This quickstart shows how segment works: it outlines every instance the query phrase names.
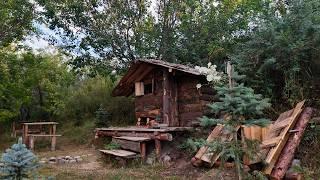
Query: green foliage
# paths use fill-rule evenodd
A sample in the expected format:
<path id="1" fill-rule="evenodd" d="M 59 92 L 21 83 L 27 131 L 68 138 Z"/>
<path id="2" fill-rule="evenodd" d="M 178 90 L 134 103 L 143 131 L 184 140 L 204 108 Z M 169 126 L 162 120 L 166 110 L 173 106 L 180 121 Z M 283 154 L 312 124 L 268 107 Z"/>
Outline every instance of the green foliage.
<path id="1" fill-rule="evenodd" d="M 246 87 L 242 84 L 236 86 L 231 88 L 225 86 L 219 87 L 215 87 L 218 96 L 220 101 L 209 105 L 209 106 L 214 114 L 224 114 L 228 117 L 222 118 L 216 118 L 218 119 L 213 118 L 203 117 L 201 123 L 202 126 L 210 126 L 218 124 L 222 124 L 228 126 L 235 127 L 243 125 L 256 125 L 263 126 L 267 125 L 269 121 L 263 118 L 259 118 L 259 116 L 263 115 L 263 111 L 270 106 L 269 99 L 264 98 L 259 94 L 254 94 L 254 89 Z"/>
<path id="2" fill-rule="evenodd" d="M 118 125 L 125 124 L 127 125 L 133 122 L 134 116 L 134 104 L 132 98 L 120 97 L 112 97 L 111 94 L 115 84 L 110 77 L 97 76 L 93 78 L 87 78 L 79 81 L 68 90 L 67 94 L 67 98 L 65 99 L 66 107 L 70 107 L 64 109 L 63 117 L 66 118 L 77 119 L 77 121 L 85 121 L 85 119 L 95 117 L 97 109 L 101 107 L 105 109 L 110 114 L 109 125 L 113 123 Z M 77 122 L 77 124 L 81 124 L 81 122 Z"/>
<path id="3" fill-rule="evenodd" d="M 19 138 L 18 144 L 14 144 L 11 148 L 6 150 L 6 152 L 2 154 L 1 163 L 3 163 L 3 167 L 0 168 L 0 174 L 2 178 L 7 179 L 14 179 L 21 180 L 25 178 L 30 178 L 31 174 L 35 172 L 39 166 L 36 156 L 29 150 L 28 150 L 24 144 L 22 144 L 22 138 Z"/>
<path id="4" fill-rule="evenodd" d="M 63 143 L 70 144 L 71 141 L 72 143 L 77 145 L 77 144 L 81 145 L 91 143 L 91 139 L 92 141 L 94 137 L 94 133 L 95 126 L 94 119 L 87 119 L 87 120 L 82 122 L 80 125 L 76 126 L 74 124 L 74 120 L 69 122 L 64 123 L 62 127 L 60 128 L 62 129 L 61 133 L 63 136 L 60 141 L 61 144 L 65 144 Z"/>
<path id="5" fill-rule="evenodd" d="M 86 67 L 94 71 L 106 71 L 105 65 L 113 65 L 115 60 L 119 61 L 122 67 L 127 67 L 132 60 L 139 58 L 151 57 L 161 58 L 168 61 L 198 64 L 206 62 L 210 60 L 224 60 L 227 54 L 233 51 L 234 45 L 242 41 L 245 36 L 250 29 L 248 25 L 252 19 L 260 15 L 269 4 L 269 1 L 239 1 L 229 0 L 217 1 L 213 0 L 203 1 L 187 0 L 189 1 L 175 1 L 169 0 L 153 1 L 149 0 L 143 1 L 131 1 L 125 2 L 118 0 L 109 1 L 105 0 L 99 1 L 94 0 L 82 1 L 52 1 L 36 0 L 46 10 L 42 13 L 46 22 L 50 24 L 50 28 L 62 28 L 66 33 L 60 35 L 70 42 L 66 44 L 69 51 L 74 51 L 75 48 L 82 53 L 72 61 L 73 67 L 80 69 Z M 94 54 L 98 54 L 99 58 L 94 57 L 88 50 L 93 50 Z M 80 36 L 86 36 L 83 38 L 76 38 Z M 79 31 L 74 31 L 75 26 Z"/>
<path id="6" fill-rule="evenodd" d="M 107 127 L 109 126 L 110 114 L 106 111 L 104 109 L 101 105 L 100 108 L 95 112 L 96 114 L 96 126 L 99 127 Z"/>
<path id="7" fill-rule="evenodd" d="M 111 143 L 106 144 L 104 148 L 107 150 L 111 150 L 120 149 L 121 145 L 120 147 L 120 144 L 113 142 L 109 142 Z"/>
<path id="8" fill-rule="evenodd" d="M 72 73 L 67 70 L 67 66 L 61 62 L 61 58 L 59 55 L 55 56 L 43 55 L 36 55 L 29 53 L 22 53 L 18 54 L 8 49 L 2 49 L 0 52 L 1 63 L 0 61 L 0 79 L 1 83 L 0 88 L 0 121 L 10 120 L 19 116 L 19 109 L 23 106 L 28 107 L 30 111 L 30 115 L 32 119 L 46 119 L 50 116 L 59 115 L 63 106 L 63 101 L 64 95 L 63 90 L 71 84 L 73 77 Z"/>
<path id="9" fill-rule="evenodd" d="M 12 42 L 15 41 L 23 39 L 26 34 L 33 29 L 32 26 L 32 20 L 35 18 L 34 7 L 30 1 L 26 0 L 7 0 L 3 1 L 0 1 L 0 48 L 4 46 L 6 46 Z"/>
<path id="10" fill-rule="evenodd" d="M 283 6 L 282 11 L 272 6 L 266 8 L 266 16 L 261 16 L 256 23 L 257 27 L 249 36 L 249 41 L 238 45 L 237 51 L 232 53 L 231 57 L 238 65 L 237 67 L 240 73 L 247 75 L 246 82 L 252 87 L 261 93 L 272 98 L 275 103 L 287 104 L 292 105 L 301 100 L 307 98 L 316 98 L 320 73 L 319 55 L 320 43 L 320 2 L 316 0 L 293 0 L 288 2 Z"/>
<path id="11" fill-rule="evenodd" d="M 234 160 L 237 168 L 237 172 L 240 179 L 245 176 L 243 169 L 241 158 L 246 154 L 251 159 L 258 153 L 258 142 L 246 139 L 239 141 L 238 138 L 238 128 L 244 125 L 249 126 L 251 125 L 264 126 L 271 122 L 267 119 L 263 118 L 263 112 L 265 109 L 270 107 L 269 99 L 264 98 L 259 94 L 255 94 L 253 89 L 246 87 L 242 84 L 235 83 L 235 79 L 241 79 L 240 76 L 235 73 L 235 77 L 231 77 L 232 87 L 222 86 L 214 86 L 220 101 L 212 103 L 209 106 L 212 111 L 218 118 L 205 117 L 201 118 L 201 125 L 203 126 L 224 125 L 223 134 L 233 138 L 230 142 L 220 137 L 209 143 L 204 140 L 196 141 L 189 140 L 188 144 L 194 149 L 199 147 L 201 144 L 209 147 L 210 152 L 220 155 L 220 159 L 222 164 L 230 159 Z M 258 178 L 259 176 L 250 175 L 253 177 Z"/>

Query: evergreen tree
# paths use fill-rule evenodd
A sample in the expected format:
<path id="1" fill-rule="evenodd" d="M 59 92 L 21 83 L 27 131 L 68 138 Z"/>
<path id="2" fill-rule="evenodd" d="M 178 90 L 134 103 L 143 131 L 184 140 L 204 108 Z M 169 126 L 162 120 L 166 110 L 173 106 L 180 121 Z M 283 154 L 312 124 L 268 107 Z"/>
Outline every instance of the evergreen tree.
<path id="1" fill-rule="evenodd" d="M 25 144 L 22 143 L 22 138 L 19 138 L 18 143 L 13 145 L 12 146 L 11 148 L 7 149 L 5 153 L 2 154 L 1 162 L 3 165 L 0 169 L 0 174 L 3 179 L 12 179 L 21 180 L 21 179 L 30 177 L 31 174 L 35 172 L 35 170 L 40 166 L 38 165 L 36 156 L 29 150 L 26 148 Z"/>
<path id="2" fill-rule="evenodd" d="M 208 146 L 210 151 L 214 153 L 220 154 L 220 158 L 222 163 L 232 158 L 235 162 L 239 179 L 242 179 L 244 176 L 242 162 L 241 160 L 244 154 L 248 155 L 250 159 L 257 154 L 257 142 L 250 140 L 238 140 L 239 130 L 240 126 L 249 126 L 253 125 L 262 126 L 269 124 L 269 120 L 262 117 L 264 109 L 270 107 L 269 99 L 263 97 L 259 94 L 255 94 L 253 89 L 237 83 L 235 82 L 245 78 L 235 73 L 232 76 L 232 69 L 229 73 L 229 86 L 217 83 L 214 83 L 214 88 L 216 91 L 220 101 L 219 102 L 215 102 L 209 105 L 210 108 L 217 118 L 213 118 L 205 116 L 201 118 L 201 126 L 205 127 L 209 127 L 220 124 L 224 126 L 223 134 L 233 137 L 231 141 L 227 141 L 222 138 L 217 138 L 214 142 L 208 143 L 204 140 L 193 141 L 189 140 L 187 143 L 194 147 L 195 146 L 201 146 L 205 145 Z M 207 76 L 207 81 L 208 80 L 211 64 L 209 64 L 208 72 L 204 71 Z"/>

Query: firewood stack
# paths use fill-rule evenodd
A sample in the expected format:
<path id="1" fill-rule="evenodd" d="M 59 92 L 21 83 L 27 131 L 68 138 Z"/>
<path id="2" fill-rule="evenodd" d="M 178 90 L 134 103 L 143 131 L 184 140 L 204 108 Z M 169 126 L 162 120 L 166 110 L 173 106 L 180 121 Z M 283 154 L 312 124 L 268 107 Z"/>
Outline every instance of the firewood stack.
<path id="1" fill-rule="evenodd" d="M 288 169 L 291 167 L 295 152 L 300 143 L 306 128 L 313 114 L 313 109 L 309 107 L 304 108 L 305 101 L 301 101 L 292 109 L 281 114 L 278 119 L 268 126 L 263 128 L 259 127 L 242 127 L 241 130 L 242 138 L 253 139 L 260 141 L 260 151 L 257 158 L 256 156 L 253 160 L 249 160 L 247 156 L 244 156 L 243 161 L 246 165 L 249 165 L 257 163 L 262 163 L 266 166 L 261 170 L 272 179 L 280 180 L 286 177 L 292 179 L 298 179 L 302 176 L 292 173 L 287 173 Z M 200 148 L 197 154 L 191 159 L 194 166 L 206 165 L 212 167 L 218 160 L 220 155 L 211 153 L 208 147 L 205 146 Z M 212 142 L 218 137 L 224 136 L 223 131 L 223 125 L 217 125 L 207 139 L 207 142 Z M 232 139 L 225 137 L 227 138 L 221 138 L 227 141 Z"/>

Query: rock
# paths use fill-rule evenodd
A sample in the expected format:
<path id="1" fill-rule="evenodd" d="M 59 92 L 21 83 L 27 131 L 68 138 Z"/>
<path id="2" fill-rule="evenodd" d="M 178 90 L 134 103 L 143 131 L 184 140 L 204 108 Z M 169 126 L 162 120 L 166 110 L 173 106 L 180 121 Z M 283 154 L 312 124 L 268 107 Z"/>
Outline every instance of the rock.
<path id="1" fill-rule="evenodd" d="M 55 162 L 56 160 L 56 158 L 54 157 L 50 157 L 49 159 L 49 163 L 51 160 L 51 162 Z"/>
<path id="2" fill-rule="evenodd" d="M 39 161 L 40 164 L 46 164 L 46 161 L 41 161 L 43 160 Z"/>
<path id="3" fill-rule="evenodd" d="M 57 161 L 58 164 L 62 164 L 66 163 L 66 160 L 62 158 L 58 158 Z"/>
<path id="4" fill-rule="evenodd" d="M 78 162 L 80 162 L 84 160 L 81 158 L 76 158 L 78 159 L 74 159 Z"/>
<path id="5" fill-rule="evenodd" d="M 165 155 L 163 158 L 163 162 L 170 162 L 171 161 L 171 157 L 169 155 Z"/>
<path id="6" fill-rule="evenodd" d="M 56 164 L 56 162 L 54 161 L 50 161 L 47 163 L 52 164 Z"/>
<path id="7" fill-rule="evenodd" d="M 74 163 L 78 162 L 74 159 L 70 160 L 69 159 L 69 163 Z"/>
<path id="8" fill-rule="evenodd" d="M 80 156 L 74 156 L 74 159 L 78 159 L 82 157 Z"/>
<path id="9" fill-rule="evenodd" d="M 70 156 L 65 156 L 64 159 L 69 160 L 74 159 Z"/>
<path id="10" fill-rule="evenodd" d="M 155 159 L 151 157 L 148 157 L 146 161 L 146 165 L 147 164 L 151 165 L 155 163 Z"/>

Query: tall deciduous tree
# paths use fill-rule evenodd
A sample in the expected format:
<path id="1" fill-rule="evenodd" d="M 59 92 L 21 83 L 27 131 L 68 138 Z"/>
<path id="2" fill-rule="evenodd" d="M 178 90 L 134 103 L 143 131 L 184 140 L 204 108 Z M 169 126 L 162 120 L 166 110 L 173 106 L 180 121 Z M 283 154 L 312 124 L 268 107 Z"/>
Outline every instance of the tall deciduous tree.
<path id="1" fill-rule="evenodd" d="M 21 40 L 29 31 L 33 29 L 32 26 L 32 21 L 34 18 L 34 8 L 32 2 L 31 4 L 29 0 L 6 0 L 0 2 L 0 47 L 3 47 L 16 40 Z"/>
<path id="2" fill-rule="evenodd" d="M 60 1 L 52 1 L 36 0 L 45 10 L 43 14 L 47 23 L 49 23 L 51 28 L 58 30 L 62 33 L 67 40 L 75 40 L 68 44 L 68 47 L 73 50 L 77 47 L 77 57 L 71 62 L 76 67 L 82 67 L 106 65 L 110 65 L 110 62 L 120 62 L 123 68 L 127 66 L 131 61 L 137 58 L 153 57 L 160 58 L 168 61 L 199 64 L 214 59 L 224 59 L 233 48 L 236 43 L 240 42 L 250 28 L 248 24 L 263 11 L 264 7 L 268 5 L 268 1 L 240 1 L 226 0 L 220 1 L 210 0 L 200 1 L 192 0 L 184 1 L 166 0 L 154 1 L 140 0 L 130 1 L 108 0 L 68 1 L 64 0 Z"/>
<path id="3" fill-rule="evenodd" d="M 65 64 L 60 62 L 59 56 L 55 56 L 51 57 L 43 55 L 36 55 L 28 53 L 17 54 L 7 49 L 3 49 L 0 53 L 0 82 L 1 80 L 0 89 L 0 121 L 10 120 L 19 116 L 20 108 L 33 107 L 32 112 L 40 112 L 34 115 L 38 115 L 44 112 L 43 117 L 45 114 L 52 115 L 56 114 L 63 104 L 62 100 L 63 98 L 62 90 L 67 87 L 73 80 L 72 75 L 68 70 Z M 42 117 L 34 117 L 38 119 Z"/>

